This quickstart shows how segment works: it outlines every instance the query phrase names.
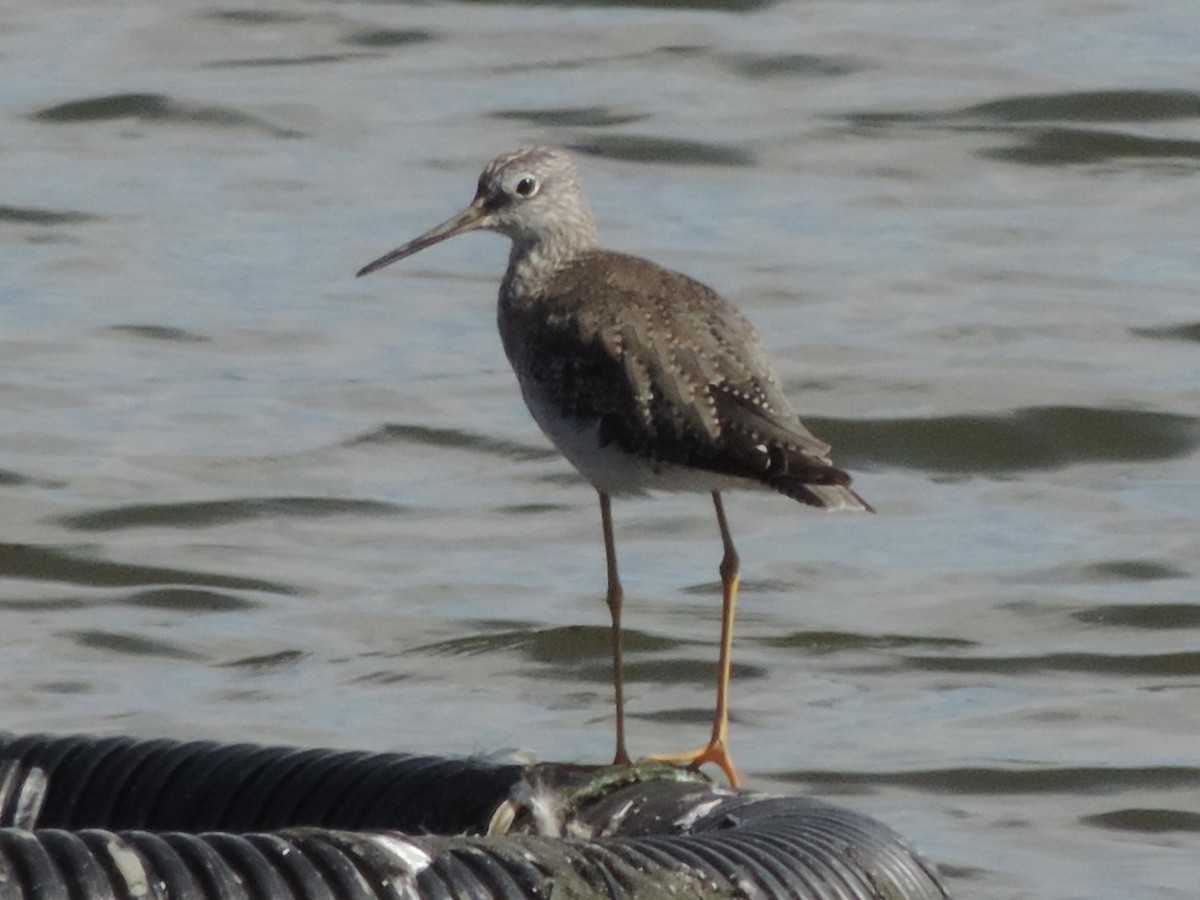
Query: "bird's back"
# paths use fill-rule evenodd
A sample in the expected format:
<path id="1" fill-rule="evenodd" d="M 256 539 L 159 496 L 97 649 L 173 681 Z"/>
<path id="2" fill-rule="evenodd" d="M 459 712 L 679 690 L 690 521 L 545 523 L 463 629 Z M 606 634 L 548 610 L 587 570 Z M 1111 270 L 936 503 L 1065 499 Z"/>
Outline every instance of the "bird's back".
<path id="1" fill-rule="evenodd" d="M 815 506 L 870 508 L 848 488 L 849 476 L 828 461 L 829 446 L 813 436 L 802 424 L 780 389 L 753 328 L 735 307 L 702 283 L 638 257 L 590 249 L 554 271 L 533 293 L 517 293 L 507 284 L 500 297 L 499 324 L 504 345 L 535 418 L 577 467 L 588 475 L 572 437 L 593 427 L 598 448 L 631 456 L 650 473 L 688 469 L 723 477 L 755 481 Z"/>

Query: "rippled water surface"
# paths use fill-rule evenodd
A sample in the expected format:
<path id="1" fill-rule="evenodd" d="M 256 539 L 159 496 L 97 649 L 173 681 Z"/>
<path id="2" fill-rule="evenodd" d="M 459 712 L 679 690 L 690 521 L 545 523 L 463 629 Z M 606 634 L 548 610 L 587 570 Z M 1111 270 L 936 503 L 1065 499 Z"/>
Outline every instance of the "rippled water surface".
<path id="1" fill-rule="evenodd" d="M 465 205 L 482 164 L 498 152 L 538 141 L 577 149 L 606 245 L 643 254 L 716 285 L 760 327 L 792 399 L 881 514 L 825 516 L 771 494 L 734 494 L 727 503 L 746 577 L 735 652 L 733 749 L 751 787 L 822 795 L 890 822 L 937 861 L 960 898 L 1195 898 L 1200 865 L 1200 6 L 1175 2 L 889 2 L 345 3 L 9 3 L 0 13 L 4 178 L 0 191 L 0 504 L 0 727 L 464 753 L 523 746 L 543 758 L 605 761 L 612 743 L 603 560 L 594 493 L 550 450 L 523 408 L 494 331 L 494 296 L 507 248 L 495 235 L 466 236 L 360 282 L 355 269 Z M 718 623 L 718 538 L 707 498 L 683 495 L 615 503 L 627 603 L 632 750 L 670 751 L 705 737 Z"/>

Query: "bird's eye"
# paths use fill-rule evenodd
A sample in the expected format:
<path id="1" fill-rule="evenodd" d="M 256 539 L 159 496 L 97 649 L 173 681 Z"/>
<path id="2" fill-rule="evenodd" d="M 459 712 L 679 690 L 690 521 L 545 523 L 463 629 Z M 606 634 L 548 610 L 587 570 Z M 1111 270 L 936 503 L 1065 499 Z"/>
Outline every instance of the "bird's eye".
<path id="1" fill-rule="evenodd" d="M 523 197 L 529 197 L 536 193 L 538 188 L 538 183 L 536 179 L 531 176 L 523 176 L 517 183 L 515 187 L 516 193 Z"/>

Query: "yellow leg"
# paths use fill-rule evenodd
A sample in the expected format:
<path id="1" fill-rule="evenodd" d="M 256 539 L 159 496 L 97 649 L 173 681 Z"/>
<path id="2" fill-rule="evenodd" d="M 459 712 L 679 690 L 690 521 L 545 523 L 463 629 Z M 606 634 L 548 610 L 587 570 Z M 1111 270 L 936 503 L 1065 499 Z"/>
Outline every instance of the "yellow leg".
<path id="1" fill-rule="evenodd" d="M 733 786 L 737 786 L 738 778 L 726 749 L 726 742 L 728 726 L 728 697 L 731 674 L 731 656 L 735 610 L 739 581 L 739 558 L 731 538 L 719 492 L 714 491 L 712 495 L 723 546 L 723 555 L 719 570 L 721 576 L 723 593 L 720 646 L 719 651 L 716 705 L 711 738 L 705 755 L 710 757 L 725 771 Z"/>
<path id="2" fill-rule="evenodd" d="M 712 495 L 723 546 L 723 555 L 719 569 L 722 582 L 723 597 L 719 657 L 718 662 L 716 703 L 710 740 L 705 747 L 697 751 L 677 755 L 653 757 L 659 760 L 684 763 L 694 770 L 707 763 L 715 763 L 726 774 L 732 787 L 739 786 L 740 781 L 726 746 L 728 727 L 728 696 L 731 666 L 731 654 L 735 608 L 739 581 L 739 559 L 730 534 L 719 492 L 713 490 Z"/>
<path id="3" fill-rule="evenodd" d="M 616 721 L 616 745 L 614 765 L 629 765 L 631 761 L 626 748 L 625 730 L 621 621 L 621 611 L 623 599 L 623 590 L 619 580 L 611 515 L 611 505 L 609 495 L 598 491 L 606 556 L 607 574 L 607 590 L 606 601 L 610 611 L 612 627 L 611 643 L 612 647 Z"/>

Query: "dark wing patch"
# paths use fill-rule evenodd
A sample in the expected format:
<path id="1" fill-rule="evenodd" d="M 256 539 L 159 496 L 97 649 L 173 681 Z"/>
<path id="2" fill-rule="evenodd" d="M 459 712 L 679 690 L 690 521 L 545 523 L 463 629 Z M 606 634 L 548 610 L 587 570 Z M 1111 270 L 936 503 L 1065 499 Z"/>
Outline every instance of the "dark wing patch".
<path id="1" fill-rule="evenodd" d="M 533 302 L 502 296 L 500 322 L 506 349 L 521 378 L 566 416 L 599 424 L 600 440 L 664 465 L 682 465 L 761 482 L 803 502 L 825 507 L 831 503 L 807 490 L 804 485 L 845 486 L 850 477 L 828 461 L 829 447 L 805 428 L 778 387 L 755 331 L 736 309 L 705 285 L 636 257 L 593 250 L 564 267 Z"/>

